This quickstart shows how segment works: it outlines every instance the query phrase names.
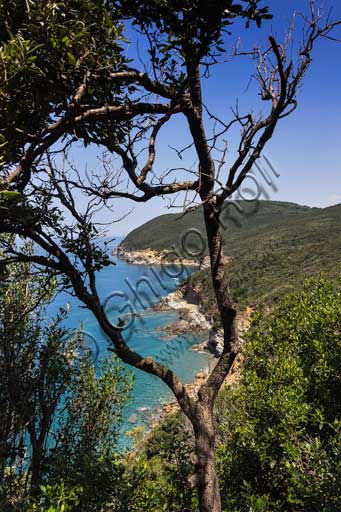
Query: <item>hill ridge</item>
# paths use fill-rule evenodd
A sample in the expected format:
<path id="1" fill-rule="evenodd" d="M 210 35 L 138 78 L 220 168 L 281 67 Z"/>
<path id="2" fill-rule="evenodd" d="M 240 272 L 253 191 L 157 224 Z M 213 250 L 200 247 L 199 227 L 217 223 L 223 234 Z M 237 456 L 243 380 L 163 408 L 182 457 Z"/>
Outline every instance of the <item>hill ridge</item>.
<path id="1" fill-rule="evenodd" d="M 249 210 L 255 206 L 241 202 L 245 209 L 244 216 L 237 212 L 233 218 L 228 218 L 223 233 L 224 253 L 233 260 L 226 270 L 228 277 L 232 279 L 231 286 L 235 300 L 243 306 L 276 300 L 285 293 L 300 285 L 305 279 L 322 272 L 329 278 L 336 279 L 341 273 L 340 263 L 341 245 L 341 204 L 321 208 L 304 206 L 293 203 L 274 201 L 261 201 L 256 212 Z M 181 254 L 181 236 L 193 227 L 204 233 L 204 227 L 200 209 L 192 214 L 182 216 L 178 214 L 167 214 L 155 218 L 132 231 L 120 244 L 124 251 L 150 249 L 162 251 L 176 247 Z M 208 298 L 211 294 L 210 269 L 206 269 L 193 276 L 193 286 L 204 291 Z M 194 241 L 191 247 L 195 247 Z"/>

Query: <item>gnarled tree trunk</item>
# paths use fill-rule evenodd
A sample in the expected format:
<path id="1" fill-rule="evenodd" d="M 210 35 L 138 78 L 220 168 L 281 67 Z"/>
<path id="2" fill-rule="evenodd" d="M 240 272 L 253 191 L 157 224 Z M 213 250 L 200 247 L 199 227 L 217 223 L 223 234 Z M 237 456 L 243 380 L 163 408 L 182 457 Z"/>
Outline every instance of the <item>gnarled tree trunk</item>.
<path id="1" fill-rule="evenodd" d="M 197 405 L 197 410 L 196 417 L 193 421 L 194 432 L 195 436 L 195 474 L 193 478 L 193 484 L 197 489 L 199 497 L 199 508 L 200 512 L 221 512 L 221 502 L 219 484 L 215 468 L 214 456 L 215 442 L 215 433 L 213 423 L 213 411 L 209 404 L 205 403 L 203 404 L 199 402 Z"/>

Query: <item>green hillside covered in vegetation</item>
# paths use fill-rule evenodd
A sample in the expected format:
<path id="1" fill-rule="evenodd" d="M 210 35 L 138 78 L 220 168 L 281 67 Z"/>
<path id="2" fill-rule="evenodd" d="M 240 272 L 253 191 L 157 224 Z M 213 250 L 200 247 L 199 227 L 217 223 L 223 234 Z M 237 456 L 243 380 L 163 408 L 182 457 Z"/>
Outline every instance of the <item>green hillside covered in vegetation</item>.
<path id="1" fill-rule="evenodd" d="M 242 306 L 253 304 L 258 305 L 267 301 L 272 302 L 303 283 L 304 279 L 322 273 L 333 279 L 340 275 L 341 233 L 341 204 L 322 209 L 303 206 L 292 203 L 273 201 L 260 201 L 252 203 L 239 202 L 236 206 L 231 204 L 226 207 L 223 218 L 225 229 L 223 230 L 225 255 L 232 257 L 232 262 L 228 264 L 228 279 L 227 286 L 231 288 L 235 301 Z M 185 256 L 182 245 L 187 249 L 189 242 L 200 244 L 199 237 L 195 235 L 188 236 L 183 244 L 185 233 L 194 228 L 205 236 L 201 210 L 185 215 L 171 214 L 157 217 L 131 232 L 121 244 L 124 250 L 140 250 L 148 248 L 162 250 L 174 246 Z M 207 311 L 210 307 L 211 289 L 209 270 L 205 269 L 195 274 L 191 281 L 190 286 L 203 293 Z"/>
<path id="2" fill-rule="evenodd" d="M 278 224 L 284 224 L 298 218 L 307 219 L 327 210 L 302 206 L 294 203 L 274 201 L 256 201 L 252 202 L 236 201 L 225 204 L 222 216 L 222 223 L 224 242 L 228 247 L 227 253 L 233 252 L 238 243 L 251 235 L 263 233 L 268 230 L 274 230 Z M 174 246 L 181 250 L 181 241 L 189 229 L 198 229 L 205 237 L 204 222 L 201 208 L 185 215 L 181 214 L 168 214 L 159 216 L 131 231 L 121 244 L 122 248 L 128 250 L 141 250 L 149 248 L 159 250 L 164 250 Z M 339 215 L 341 210 L 340 204 Z"/>

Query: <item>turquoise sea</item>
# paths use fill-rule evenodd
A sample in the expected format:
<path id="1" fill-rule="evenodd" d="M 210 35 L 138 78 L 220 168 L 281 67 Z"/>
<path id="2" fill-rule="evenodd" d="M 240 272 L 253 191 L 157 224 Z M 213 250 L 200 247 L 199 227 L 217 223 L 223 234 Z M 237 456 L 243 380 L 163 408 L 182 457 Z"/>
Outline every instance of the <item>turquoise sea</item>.
<path id="1" fill-rule="evenodd" d="M 212 363 L 212 356 L 187 350 L 192 345 L 205 340 L 202 336 L 191 334 L 173 337 L 161 329 L 176 321 L 178 317 L 177 312 L 160 312 L 152 309 L 152 305 L 157 303 L 162 297 L 175 290 L 181 281 L 185 279 L 195 269 L 186 267 L 168 267 L 140 265 L 132 265 L 113 257 L 115 265 L 103 268 L 97 275 L 97 287 L 111 320 L 116 322 L 118 317 L 129 319 L 130 328 L 124 331 L 127 344 L 142 355 L 149 355 L 166 364 L 179 375 L 186 384 L 193 381 L 197 372 L 201 369 L 209 367 Z M 166 385 L 157 378 L 139 370 L 131 369 L 135 375 L 135 382 L 131 397 L 124 408 L 123 421 L 119 443 L 121 448 L 129 447 L 130 442 L 124 434 L 136 426 L 143 425 L 148 429 L 148 419 L 153 412 L 164 403 L 172 399 L 172 395 Z M 68 305 L 69 309 L 67 325 L 72 328 L 81 328 L 87 345 L 95 362 L 107 354 L 108 343 L 91 312 L 81 306 L 78 300 L 65 293 L 59 293 L 54 301 L 50 315 L 55 313 L 59 307 Z"/>

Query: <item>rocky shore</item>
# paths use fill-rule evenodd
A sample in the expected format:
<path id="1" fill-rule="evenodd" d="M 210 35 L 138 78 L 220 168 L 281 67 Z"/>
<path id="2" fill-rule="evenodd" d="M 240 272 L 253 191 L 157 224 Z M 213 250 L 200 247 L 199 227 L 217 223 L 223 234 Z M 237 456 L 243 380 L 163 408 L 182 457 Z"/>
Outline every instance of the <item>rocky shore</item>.
<path id="1" fill-rule="evenodd" d="M 161 311 L 166 311 L 175 310 L 179 311 L 179 320 L 163 329 L 168 333 L 173 336 L 188 332 L 207 332 L 207 340 L 202 343 L 190 347 L 190 351 L 209 352 L 218 358 L 222 354 L 224 343 L 223 329 L 215 328 L 200 310 L 200 299 L 194 291 L 191 295 L 187 290 L 186 298 L 181 288 L 174 292 L 161 299 L 154 309 Z M 249 307 L 243 312 L 238 314 L 238 326 L 241 340 L 243 343 L 243 336 L 249 327 L 253 309 Z"/>
<path id="2" fill-rule="evenodd" d="M 165 250 L 161 251 L 150 249 L 131 251 L 127 251 L 118 245 L 113 251 L 113 255 L 116 256 L 130 264 L 137 265 L 172 265 L 195 266 L 199 267 L 201 265 L 196 260 L 184 258 L 179 254 L 174 251 Z"/>
<path id="3" fill-rule="evenodd" d="M 221 354 L 223 349 L 224 342 L 222 329 L 216 328 L 211 323 L 200 310 L 200 304 L 203 300 L 195 290 L 186 290 L 186 296 L 181 288 L 160 299 L 160 301 L 154 308 L 159 311 L 173 311 L 175 310 L 179 312 L 179 321 L 165 327 L 163 331 L 171 337 L 190 332 L 207 332 L 207 340 L 202 343 L 192 346 L 189 350 L 200 352 L 209 352 L 218 358 Z M 171 265 L 196 266 L 200 269 L 207 267 L 210 263 L 207 255 L 199 261 L 184 259 L 169 251 L 159 251 L 151 249 L 132 251 L 127 251 L 120 246 L 114 249 L 113 254 L 127 262 L 134 265 Z M 252 311 L 249 307 L 239 318 L 239 326 L 241 337 L 247 329 Z M 224 256 L 224 263 L 231 261 L 230 257 Z"/>
<path id="4" fill-rule="evenodd" d="M 180 288 L 164 297 L 153 308 L 158 311 L 178 311 L 179 320 L 161 329 L 170 337 L 191 332 L 207 334 L 207 339 L 202 343 L 191 346 L 189 350 L 200 352 L 208 352 L 213 355 L 211 368 L 202 369 L 196 376 L 194 382 L 185 385 L 191 397 L 196 397 L 199 389 L 206 381 L 210 373 L 222 352 L 224 343 L 223 330 L 213 326 L 212 322 L 203 314 L 200 308 L 202 298 L 195 289 Z M 166 251 L 157 251 L 150 249 L 138 251 L 125 251 L 119 246 L 114 253 L 118 257 L 131 264 L 136 265 L 174 265 L 179 264 L 193 266 L 197 263 L 193 261 L 174 257 L 170 258 L 170 253 Z M 154 427 L 168 415 L 179 410 L 179 406 L 176 399 L 163 404 L 152 412 L 147 409 L 138 412 L 147 415 L 150 428 Z M 253 309 L 248 307 L 244 312 L 238 314 L 238 323 L 240 338 L 243 342 L 243 336 L 249 327 Z M 237 383 L 239 378 L 239 367 L 242 356 L 238 356 L 230 372 L 225 381 L 225 385 L 231 385 Z M 203 268 L 208 265 L 207 256 L 197 264 L 198 268 Z M 130 418 L 132 424 L 137 422 L 137 414 Z M 232 260 L 226 257 L 225 263 Z"/>
<path id="5" fill-rule="evenodd" d="M 154 428 L 170 414 L 174 414 L 180 410 L 180 406 L 176 400 L 172 400 L 171 402 L 167 402 L 154 411 L 149 420 L 149 424 L 150 428 Z M 197 373 L 194 382 L 186 385 L 187 391 L 192 398 L 196 398 L 200 388 L 207 380 L 212 369 L 204 369 Z M 224 382 L 223 386 L 230 386 L 238 384 L 240 376 L 239 368 L 242 360 L 241 356 L 238 355 L 229 373 Z"/>
<path id="6" fill-rule="evenodd" d="M 184 298 L 182 291 L 179 289 L 163 297 L 155 307 L 156 310 L 161 311 L 179 311 L 179 320 L 175 323 L 165 328 L 170 334 L 175 335 L 185 332 L 189 330 L 198 332 L 199 331 L 207 332 L 211 329 L 211 325 L 203 314 L 201 313 L 198 305 L 190 302 Z"/>
<path id="7" fill-rule="evenodd" d="M 194 381 L 186 386 L 188 392 L 191 397 L 196 398 L 200 388 L 207 380 L 209 375 L 217 362 L 220 355 L 223 349 L 223 330 L 214 328 L 200 310 L 199 299 L 196 293 L 188 294 L 188 290 L 185 298 L 182 290 L 179 289 L 163 298 L 154 308 L 160 311 L 164 311 L 175 310 L 179 312 L 179 321 L 166 327 L 165 331 L 174 336 L 191 331 L 197 332 L 202 331 L 207 332 L 207 340 L 200 344 L 191 346 L 189 350 L 208 352 L 214 355 L 208 368 L 203 369 L 197 373 Z M 168 414 L 172 414 L 180 410 L 179 404 L 176 400 L 168 401 L 152 411 L 148 411 L 148 424 L 150 428 L 157 426 Z M 254 309 L 250 307 L 238 315 L 238 323 L 240 338 L 243 342 L 243 335 L 248 330 Z M 234 385 L 238 383 L 240 375 L 239 368 L 242 360 L 242 356 L 238 355 L 233 365 L 231 370 L 225 380 L 223 385 Z M 194 303 L 189 301 L 189 297 L 196 302 Z"/>

